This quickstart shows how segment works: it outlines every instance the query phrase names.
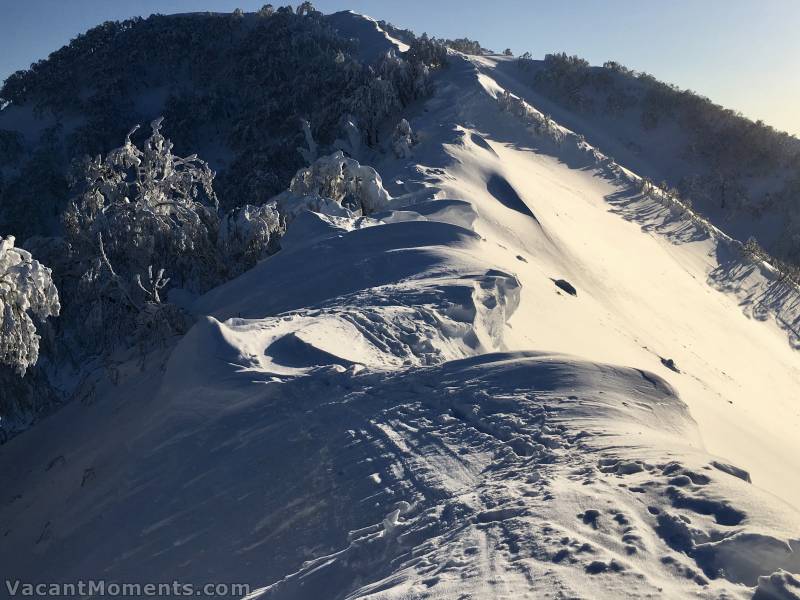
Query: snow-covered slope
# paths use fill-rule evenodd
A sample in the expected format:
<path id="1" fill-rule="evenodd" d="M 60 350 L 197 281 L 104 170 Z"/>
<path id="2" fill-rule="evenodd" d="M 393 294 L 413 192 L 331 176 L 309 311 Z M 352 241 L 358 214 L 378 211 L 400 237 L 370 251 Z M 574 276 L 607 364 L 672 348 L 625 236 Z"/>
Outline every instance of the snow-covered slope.
<path id="1" fill-rule="evenodd" d="M 596 360 L 639 366 L 659 373 L 675 386 L 702 427 L 704 439 L 711 450 L 734 459 L 752 472 L 757 482 L 790 501 L 800 495 L 800 477 L 786 477 L 787 460 L 793 473 L 800 473 L 795 432 L 800 431 L 800 408 L 795 395 L 800 386 L 797 289 L 775 283 L 767 265 L 746 264 L 723 233 L 663 206 L 656 198 L 643 197 L 624 171 L 620 177 L 605 161 L 584 158 L 574 135 L 566 134 L 560 146 L 519 134 L 517 122 L 503 123 L 487 108 L 480 114 L 463 115 L 475 128 L 461 131 L 462 144 L 455 143 L 448 151 L 460 164 L 451 170 L 455 180 L 442 183 L 450 196 L 482 198 L 484 236 L 515 251 L 497 254 L 497 264 L 512 269 L 522 282 L 522 305 L 512 322 L 508 344 L 515 348 L 541 348 L 574 353 Z M 520 229 L 519 219 L 510 219 L 497 205 L 509 198 L 520 198 L 535 216 L 540 235 Z M 548 278 L 566 278 L 580 291 L 576 303 L 555 303 Z M 497 94 L 489 60 L 476 59 L 477 76 L 488 93 Z M 481 119 L 492 135 L 489 152 L 480 146 Z M 680 373 L 665 366 L 661 361 L 672 359 Z M 517 253 L 529 262 L 514 265 Z M 519 151 L 532 143 L 532 151 Z"/>
<path id="2" fill-rule="evenodd" d="M 618 66 L 576 68 L 581 75 L 572 74 L 553 86 L 546 82 L 551 76 L 557 78 L 558 69 L 548 62 L 502 56 L 490 57 L 494 79 L 511 91 L 525 98 L 540 110 L 551 115 L 561 124 L 581 133 L 587 140 L 641 175 L 676 188 L 702 211 L 705 217 L 743 240 L 753 236 L 777 256 L 788 258 L 796 193 L 792 181 L 796 178 L 800 140 L 743 119 L 739 122 L 733 111 L 726 111 L 691 92 L 681 92 L 646 75 L 639 76 Z M 710 183 L 713 177 L 718 177 L 716 185 Z"/>
<path id="3" fill-rule="evenodd" d="M 795 292 L 775 280 L 768 266 L 744 263 L 726 236 L 638 191 L 635 175 L 610 164 L 569 131 L 554 125 L 542 136 L 497 102 L 510 76 L 496 77 L 494 59 L 453 55 L 432 99 L 407 117 L 420 139 L 412 159 L 384 158 L 374 164 L 393 196 L 391 211 L 355 219 L 306 212 L 293 221 L 279 253 L 196 301 L 197 324 L 169 353 L 149 356 L 140 369 L 127 365 L 97 386 L 94 403 L 74 403 L 0 449 L 0 563 L 14 578 L 61 580 L 244 582 L 257 598 L 538 598 L 545 597 L 794 598 L 800 587 L 789 573 L 800 573 L 800 369 Z"/>

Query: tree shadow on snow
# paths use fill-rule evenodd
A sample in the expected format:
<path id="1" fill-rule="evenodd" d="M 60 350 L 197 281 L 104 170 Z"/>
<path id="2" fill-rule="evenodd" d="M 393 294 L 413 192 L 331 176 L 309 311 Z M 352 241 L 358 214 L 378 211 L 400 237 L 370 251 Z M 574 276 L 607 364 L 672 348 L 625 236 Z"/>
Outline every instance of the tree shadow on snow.
<path id="1" fill-rule="evenodd" d="M 742 255 L 741 251 L 727 243 L 721 242 L 716 247 L 716 259 L 719 265 L 709 273 L 707 281 L 710 286 L 719 291 L 735 295 L 743 312 L 747 317 L 760 321 L 765 321 L 772 315 L 777 323 L 786 333 L 792 348 L 800 350 L 800 297 L 794 284 L 780 277 L 776 272 L 770 271 L 764 264 L 757 263 Z"/>
<path id="2" fill-rule="evenodd" d="M 665 237 L 674 244 L 682 244 L 701 241 L 709 239 L 709 233 L 703 228 L 685 216 L 674 213 L 667 207 L 633 189 L 627 189 L 610 194 L 605 197 L 606 202 L 611 206 L 610 212 L 640 225 L 642 230 L 649 233 L 656 233 Z"/>

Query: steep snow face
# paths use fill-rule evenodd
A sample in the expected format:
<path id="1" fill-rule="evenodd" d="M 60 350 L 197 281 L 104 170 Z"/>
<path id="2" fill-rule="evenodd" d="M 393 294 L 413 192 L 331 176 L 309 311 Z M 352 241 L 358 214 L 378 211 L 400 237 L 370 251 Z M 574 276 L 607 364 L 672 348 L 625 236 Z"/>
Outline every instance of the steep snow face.
<path id="1" fill-rule="evenodd" d="M 419 138 L 412 157 L 372 160 L 388 190 L 385 211 L 359 216 L 322 201 L 294 218 L 278 253 L 194 302 L 198 323 L 169 352 L 149 356 L 140 364 L 124 363 L 96 384 L 94 404 L 74 402 L 0 451 L 0 563 L 12 576 L 35 581 L 45 563 L 50 580 L 104 579 L 126 581 L 242 582 L 251 586 L 250 598 L 536 598 L 545 597 L 792 598 L 800 570 L 798 406 L 793 394 L 800 383 L 795 292 L 776 280 L 769 266 L 744 263 L 731 240 L 657 197 L 640 193 L 635 175 L 611 163 L 569 130 L 541 116 L 533 104 L 513 112 L 491 59 L 453 55 L 432 99 L 406 117 Z"/>
<path id="2" fill-rule="evenodd" d="M 430 166 L 422 169 L 429 184 L 439 187 L 441 197 L 468 199 L 479 215 L 474 229 L 488 242 L 481 254 L 516 275 L 522 284 L 521 302 L 505 339 L 510 348 L 541 348 L 650 369 L 667 378 L 689 404 L 709 448 L 750 470 L 755 482 L 796 505 L 800 481 L 786 472 L 800 472 L 796 431 L 800 431 L 800 413 L 795 394 L 800 385 L 800 361 L 797 354 L 800 307 L 796 288 L 778 281 L 770 266 L 742 261 L 734 243 L 716 229 L 639 192 L 635 175 L 610 163 L 570 131 L 552 122 L 544 135 L 533 134 L 516 115 L 499 110 L 496 101 L 505 90 L 494 77 L 493 62 L 485 57 L 470 57 L 452 66 L 428 110 L 411 122 L 416 131 L 447 131 L 430 139 L 423 135 L 415 154 Z M 577 289 L 577 298 L 561 295 L 552 280 L 565 279 Z M 394 175 L 386 165 L 380 168 L 386 181 L 414 176 L 409 168 Z"/>
<path id="3" fill-rule="evenodd" d="M 507 247 L 494 246 L 496 264 L 513 271 L 522 281 L 522 305 L 512 322 L 507 341 L 512 348 L 541 348 L 572 352 L 596 360 L 642 366 L 666 377 L 689 403 L 710 448 L 750 469 L 756 481 L 792 502 L 800 492 L 800 480 L 785 477 L 787 461 L 799 472 L 795 434 L 800 428 L 796 391 L 800 382 L 796 351 L 762 301 L 766 295 L 763 289 L 755 293 L 746 291 L 756 267 L 743 267 L 711 238 L 672 219 L 666 209 L 581 171 L 570 171 L 566 177 L 557 161 L 544 156 L 524 155 L 498 144 L 498 159 L 488 155 L 475 166 L 470 152 L 458 147 L 452 151 L 463 164 L 453 184 L 467 193 L 483 194 L 496 219 L 478 220 L 486 229 L 485 237 Z M 511 199 L 522 196 L 537 217 L 525 233 L 505 227 L 510 210 L 491 200 L 497 195 Z M 564 278 L 577 288 L 576 300 L 559 296 L 550 279 Z M 641 235 L 640 228 L 656 228 L 661 222 L 676 235 Z M 745 295 L 717 293 L 716 288 L 742 289 Z M 469 175 L 485 171 L 468 190 Z M 490 183 L 498 179 L 505 182 L 500 193 Z M 680 373 L 662 363 L 671 359 Z M 668 237 L 683 238 L 677 245 Z M 634 222 L 643 214 L 644 223 Z M 451 197 L 459 192 L 448 188 Z"/>
<path id="4" fill-rule="evenodd" d="M 791 204 L 775 198 L 792 199 L 787 183 L 795 177 L 791 156 L 800 150 L 800 142 L 788 136 L 771 138 L 770 146 L 782 146 L 782 166 L 775 160 L 768 172 L 747 152 L 741 151 L 742 161 L 733 169 L 735 151 L 749 143 L 746 139 L 740 144 L 730 138 L 724 142 L 718 138 L 717 143 L 734 151 L 722 151 L 711 144 L 714 128 L 707 129 L 704 136 L 699 136 L 695 126 L 685 125 L 704 118 L 676 102 L 674 114 L 649 119 L 645 114 L 655 115 L 642 98 L 648 96 L 649 84 L 630 75 L 623 75 L 608 68 L 592 68 L 597 87 L 576 83 L 572 93 L 589 101 L 593 108 L 579 108 L 564 97 L 559 101 L 547 97 L 546 84 L 539 86 L 541 93 L 533 89 L 537 75 L 546 71 L 543 61 L 524 61 L 504 56 L 485 57 L 485 62 L 491 65 L 494 78 L 512 92 L 524 98 L 560 123 L 584 135 L 587 140 L 641 175 L 684 189 L 707 218 L 742 240 L 755 235 L 762 245 L 779 252 L 786 239 L 786 207 L 791 211 Z M 701 188 L 686 181 L 696 178 L 710 178 L 717 168 L 726 174 L 728 193 L 718 196 L 709 187 Z M 745 211 L 731 210 L 734 196 L 733 189 L 751 198 L 747 201 L 751 207 L 760 206 L 759 210 Z M 711 123 L 718 119 L 709 114 L 705 116 Z M 716 154 L 715 160 L 708 160 L 708 153 Z M 703 151 L 697 149 L 707 143 Z"/>

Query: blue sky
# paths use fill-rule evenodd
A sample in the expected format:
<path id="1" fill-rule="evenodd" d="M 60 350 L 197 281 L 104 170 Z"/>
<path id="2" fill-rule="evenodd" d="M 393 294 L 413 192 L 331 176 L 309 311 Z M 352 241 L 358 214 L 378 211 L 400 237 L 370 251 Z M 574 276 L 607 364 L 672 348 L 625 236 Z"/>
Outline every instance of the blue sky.
<path id="1" fill-rule="evenodd" d="M 634 69 L 647 71 L 659 78 L 696 91 L 719 103 L 800 136 L 800 31 L 800 0 L 576 0 L 480 0 L 318 0 L 313 4 L 324 13 L 349 8 L 415 31 L 445 37 L 470 37 L 497 51 L 509 46 L 516 54 L 528 50 L 538 57 L 552 50 L 578 54 L 597 64 L 612 58 Z M 28 65 L 68 42 L 78 33 L 105 20 L 141 15 L 206 10 L 230 11 L 239 6 L 248 12 L 259 8 L 265 0 L 0 0 L 0 78 Z"/>

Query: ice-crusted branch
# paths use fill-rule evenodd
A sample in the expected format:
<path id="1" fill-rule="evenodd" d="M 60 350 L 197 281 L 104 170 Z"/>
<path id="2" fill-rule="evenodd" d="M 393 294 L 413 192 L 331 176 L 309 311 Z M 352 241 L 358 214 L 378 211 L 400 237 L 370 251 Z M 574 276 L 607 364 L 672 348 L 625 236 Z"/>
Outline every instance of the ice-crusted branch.
<path id="1" fill-rule="evenodd" d="M 137 311 L 141 311 L 141 306 L 133 299 L 127 286 L 121 277 L 115 271 L 106 253 L 101 232 L 98 235 L 98 247 L 99 257 L 102 264 L 108 272 L 111 280 L 127 302 Z"/>
<path id="2" fill-rule="evenodd" d="M 144 292 L 147 298 L 153 303 L 160 304 L 161 300 L 159 292 L 164 289 L 171 279 L 164 276 L 165 271 L 162 267 L 154 276 L 152 265 L 148 266 L 148 283 L 149 287 L 145 287 L 142 283 L 141 275 L 136 273 L 135 281 L 142 292 Z"/>
<path id="3" fill-rule="evenodd" d="M 307 148 L 298 147 L 298 151 L 300 152 L 307 164 L 311 165 L 317 159 L 318 147 L 316 142 L 314 141 L 309 120 L 301 119 L 301 124 Z"/>

